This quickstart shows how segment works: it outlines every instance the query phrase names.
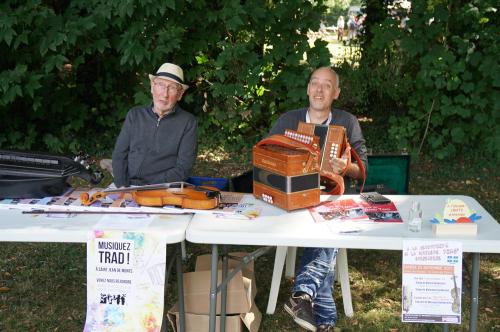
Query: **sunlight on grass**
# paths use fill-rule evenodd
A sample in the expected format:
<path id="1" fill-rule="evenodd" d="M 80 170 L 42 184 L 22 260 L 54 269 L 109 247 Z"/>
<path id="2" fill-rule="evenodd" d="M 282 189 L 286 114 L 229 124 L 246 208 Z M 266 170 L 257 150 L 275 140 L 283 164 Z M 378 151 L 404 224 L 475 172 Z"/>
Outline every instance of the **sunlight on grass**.
<path id="1" fill-rule="evenodd" d="M 314 47 L 314 42 L 318 39 L 322 40 L 328 43 L 327 47 L 331 55 L 331 59 L 330 60 L 332 65 L 338 65 L 345 61 L 355 68 L 358 64 L 358 60 L 360 59 L 360 53 L 361 49 L 359 46 L 358 40 L 355 39 L 351 41 L 349 41 L 346 39 L 340 42 L 338 41 L 335 33 L 322 33 L 308 31 L 308 37 L 309 47 Z M 304 62 L 306 59 L 305 54 L 304 56 Z"/>
<path id="2" fill-rule="evenodd" d="M 230 156 L 229 153 L 226 152 L 223 147 L 219 146 L 214 149 L 215 148 L 201 148 L 201 151 L 198 152 L 198 159 L 201 160 L 208 162 L 220 162 L 225 160 L 229 160 Z"/>

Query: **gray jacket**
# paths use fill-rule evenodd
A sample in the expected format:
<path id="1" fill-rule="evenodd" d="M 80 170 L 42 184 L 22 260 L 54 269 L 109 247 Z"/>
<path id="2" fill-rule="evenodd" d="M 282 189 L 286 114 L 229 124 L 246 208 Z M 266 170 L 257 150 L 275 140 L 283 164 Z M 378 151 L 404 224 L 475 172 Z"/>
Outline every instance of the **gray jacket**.
<path id="1" fill-rule="evenodd" d="M 356 150 L 366 169 L 368 172 L 368 165 L 367 150 L 362 132 L 357 118 L 352 114 L 342 110 L 332 108 L 332 120 L 330 124 L 342 126 L 346 128 L 348 140 L 352 148 Z M 269 133 L 270 135 L 277 134 L 284 134 L 286 128 L 287 129 L 296 130 L 300 121 L 306 122 L 307 107 L 297 110 L 289 111 L 281 115 L 271 129 Z M 344 177 L 345 190 L 347 194 L 354 191 L 350 190 L 351 182 L 348 177 Z"/>
<path id="2" fill-rule="evenodd" d="M 152 104 L 148 106 L 133 107 L 128 113 L 116 142 L 112 156 L 112 162 L 114 182 L 117 187 L 135 185 L 141 185 L 181 181 L 187 178 L 197 156 L 197 123 L 196 118 L 176 105 L 172 113 L 160 118 L 153 111 Z"/>

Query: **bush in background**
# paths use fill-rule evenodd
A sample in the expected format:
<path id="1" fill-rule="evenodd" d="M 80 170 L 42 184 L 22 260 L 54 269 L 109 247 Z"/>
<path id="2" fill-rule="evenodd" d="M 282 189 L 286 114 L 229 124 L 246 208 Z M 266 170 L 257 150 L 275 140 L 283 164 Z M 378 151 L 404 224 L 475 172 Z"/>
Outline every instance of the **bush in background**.
<path id="1" fill-rule="evenodd" d="M 499 34 L 497 9 L 493 1 L 417 1 L 413 2 L 406 28 L 401 28 L 399 18 L 389 15 L 369 30 L 369 36 L 363 45 L 363 55 L 358 69 L 366 81 L 360 81 L 362 94 L 358 94 L 357 104 L 371 110 L 375 121 L 389 121 L 389 136 L 399 149 L 409 151 L 414 154 L 423 153 L 439 159 L 449 158 L 463 154 L 476 155 L 485 152 L 497 159 L 500 157 L 500 135 L 498 130 L 499 108 L 498 90 L 500 82 L 498 34 Z"/>
<path id="2" fill-rule="evenodd" d="M 318 30 L 320 17 L 325 9 L 321 1 L 314 2 L 292 1 L 283 2 L 241 1 L 207 2 L 176 0 L 162 1 L 44 1 L 28 0 L 23 2 L 7 1 L 0 4 L 0 44 L 4 51 L 0 61 L 0 147 L 5 148 L 33 149 L 57 152 L 75 152 L 82 150 L 96 154 L 109 153 L 128 109 L 134 105 L 149 102 L 150 97 L 147 73 L 152 73 L 164 62 L 175 62 L 183 67 L 190 88 L 182 105 L 198 117 L 201 140 L 238 149 L 252 144 L 270 125 L 280 112 L 302 104 L 310 68 L 328 64 L 329 55 L 324 42 L 319 41 L 311 48 L 308 43 L 306 33 L 308 29 Z"/>
<path id="3" fill-rule="evenodd" d="M 183 106 L 198 117 L 200 142 L 210 148 L 221 146 L 230 151 L 244 151 L 267 132 L 274 120 L 284 111 L 307 105 L 306 84 L 312 68 L 329 64 L 330 55 L 324 41 L 316 40 L 311 48 L 307 39 L 307 30 L 317 31 L 321 17 L 327 11 L 322 1 L 244 1 L 206 2 L 177 0 L 108 2 L 96 0 L 52 1 L 27 0 L 21 3 L 11 0 L 0 3 L 0 44 L 4 51 L 0 60 L 0 147 L 74 153 L 82 150 L 95 155 L 109 154 L 127 111 L 131 106 L 150 102 L 148 77 L 163 61 L 175 62 L 183 67 L 190 89 L 182 102 Z M 368 143 L 378 151 L 405 151 L 424 154 L 441 159 L 483 151 L 498 158 L 500 154 L 498 124 L 499 111 L 498 90 L 500 83 L 497 8 L 492 0 L 479 1 L 435 0 L 413 2 L 406 28 L 401 28 L 399 19 L 387 10 L 395 1 L 364 0 L 368 16 L 361 44 L 361 57 L 340 65 L 342 93 L 338 105 L 361 117 L 371 118 Z"/>

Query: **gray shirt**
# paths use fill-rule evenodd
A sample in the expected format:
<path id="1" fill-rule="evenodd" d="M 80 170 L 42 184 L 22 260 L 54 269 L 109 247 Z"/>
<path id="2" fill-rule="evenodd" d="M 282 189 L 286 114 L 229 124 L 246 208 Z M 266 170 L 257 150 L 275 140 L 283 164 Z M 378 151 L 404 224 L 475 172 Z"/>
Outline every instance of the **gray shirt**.
<path id="1" fill-rule="evenodd" d="M 128 113 L 116 142 L 112 156 L 112 162 L 114 182 L 117 187 L 135 185 L 141 185 L 181 181 L 187 178 L 197 156 L 197 123 L 196 118 L 176 105 L 173 111 L 161 118 L 154 112 L 152 105 L 146 106 L 133 107 Z"/>
<path id="2" fill-rule="evenodd" d="M 346 128 L 347 138 L 352 148 L 355 149 L 364 165 L 366 170 L 368 170 L 367 148 L 366 147 L 364 138 L 357 118 L 352 114 L 342 110 L 332 108 L 332 119 L 330 124 L 342 126 Z M 284 134 L 286 129 L 296 130 L 300 121 L 306 122 L 307 107 L 297 110 L 289 111 L 281 115 L 271 129 L 269 133 L 270 135 L 277 134 Z M 350 179 L 346 176 L 344 179 L 346 193 L 350 191 L 351 184 Z"/>

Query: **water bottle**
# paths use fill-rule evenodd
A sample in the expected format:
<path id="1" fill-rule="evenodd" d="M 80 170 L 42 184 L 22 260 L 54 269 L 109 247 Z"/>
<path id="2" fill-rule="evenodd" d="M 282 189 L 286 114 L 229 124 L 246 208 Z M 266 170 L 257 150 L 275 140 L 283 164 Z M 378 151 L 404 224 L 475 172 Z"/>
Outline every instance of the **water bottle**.
<path id="1" fill-rule="evenodd" d="M 409 214 L 408 223 L 408 229 L 413 232 L 419 232 L 421 231 L 422 221 L 422 212 L 420 204 L 420 202 L 416 201 L 415 200 L 412 204 Z"/>

